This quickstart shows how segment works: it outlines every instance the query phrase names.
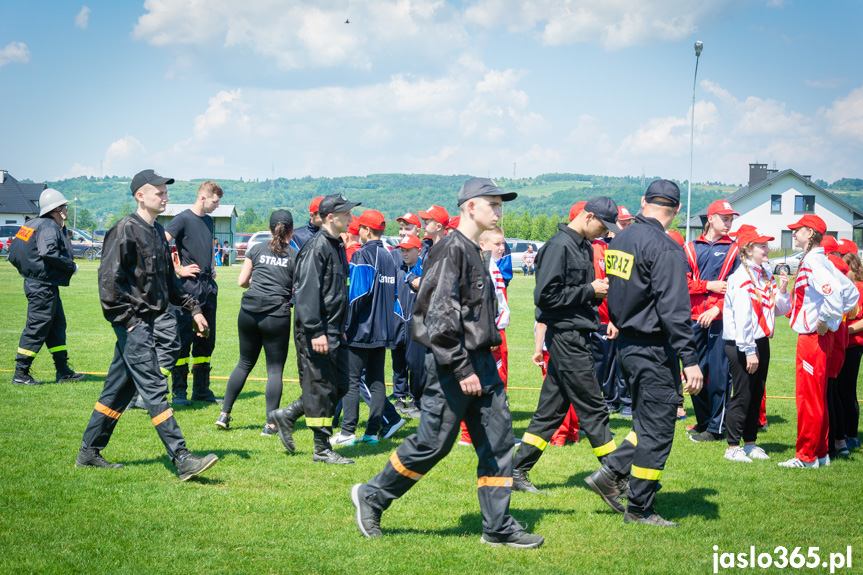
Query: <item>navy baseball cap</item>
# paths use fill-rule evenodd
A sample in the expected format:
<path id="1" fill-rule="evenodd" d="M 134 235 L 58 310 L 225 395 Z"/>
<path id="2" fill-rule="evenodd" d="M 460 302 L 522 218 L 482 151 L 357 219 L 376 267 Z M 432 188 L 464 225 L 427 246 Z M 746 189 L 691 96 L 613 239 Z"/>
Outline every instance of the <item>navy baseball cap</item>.
<path id="1" fill-rule="evenodd" d="M 463 185 L 458 195 L 458 206 L 471 199 L 482 196 L 500 196 L 503 201 L 509 201 L 513 200 L 517 197 L 517 193 L 513 192 L 503 192 L 491 179 L 485 178 L 472 178 Z"/>
<path id="2" fill-rule="evenodd" d="M 166 178 L 151 169 L 147 169 L 140 172 L 134 176 L 130 185 L 132 195 L 141 187 L 146 184 L 157 185 L 165 184 L 166 185 L 172 184 L 176 181 L 172 178 Z"/>
<path id="3" fill-rule="evenodd" d="M 646 202 L 673 207 L 677 207 L 680 203 L 680 191 L 678 186 L 674 182 L 667 180 L 656 180 L 650 184 L 644 196 Z"/>
<path id="4" fill-rule="evenodd" d="M 583 211 L 593 213 L 595 217 L 601 221 L 610 232 L 617 233 L 621 231 L 616 222 L 618 217 L 618 206 L 613 200 L 607 197 L 600 196 L 592 198 L 586 202 Z"/>
<path id="5" fill-rule="evenodd" d="M 341 194 L 331 194 L 323 198 L 319 205 L 318 212 L 321 217 L 325 217 L 332 213 L 351 211 L 350 210 L 362 204 L 360 203 L 349 202 L 345 196 Z"/>

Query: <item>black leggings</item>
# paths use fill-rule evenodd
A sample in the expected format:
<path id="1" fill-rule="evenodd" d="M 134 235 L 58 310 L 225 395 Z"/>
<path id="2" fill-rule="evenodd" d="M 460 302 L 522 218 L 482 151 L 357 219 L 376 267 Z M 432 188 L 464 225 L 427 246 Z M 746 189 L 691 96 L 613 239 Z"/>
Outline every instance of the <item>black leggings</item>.
<path id="1" fill-rule="evenodd" d="M 729 361 L 729 369 L 733 385 L 732 394 L 726 414 L 726 423 L 727 441 L 730 446 L 739 446 L 741 437 L 745 443 L 757 440 L 759 414 L 769 367 L 770 355 L 769 339 L 765 337 L 755 340 L 756 352 L 759 362 L 757 370 L 754 374 L 749 374 L 746 370 L 746 355 L 738 349 L 735 342 L 726 340 L 725 351 Z"/>
<path id="2" fill-rule="evenodd" d="M 240 357 L 237 365 L 232 372 L 227 384 L 222 411 L 230 414 L 233 405 L 244 386 L 248 376 L 258 360 L 262 346 L 265 352 L 267 371 L 267 381 L 265 394 L 267 414 L 279 408 L 282 392 L 282 378 L 288 352 L 291 333 L 290 315 L 273 316 L 263 313 L 248 312 L 241 307 L 238 316 L 238 328 Z"/>
<path id="3" fill-rule="evenodd" d="M 837 378 L 838 382 L 838 391 L 844 411 L 845 435 L 854 438 L 858 437 L 859 413 L 859 405 L 857 399 L 857 385 L 863 347 L 859 346 L 846 348 L 846 356 L 841 370 Z"/>

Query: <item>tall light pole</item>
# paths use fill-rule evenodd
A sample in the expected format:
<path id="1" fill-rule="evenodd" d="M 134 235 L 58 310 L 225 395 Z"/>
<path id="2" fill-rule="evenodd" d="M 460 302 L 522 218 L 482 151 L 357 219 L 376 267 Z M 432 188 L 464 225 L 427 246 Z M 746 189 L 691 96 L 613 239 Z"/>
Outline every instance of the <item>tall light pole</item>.
<path id="1" fill-rule="evenodd" d="M 690 240 L 690 219 L 691 215 L 690 211 L 691 203 L 691 185 L 693 174 L 694 133 L 695 93 L 696 88 L 698 64 L 701 53 L 703 49 L 703 43 L 700 41 L 696 41 L 694 47 L 696 58 L 696 62 L 693 86 L 691 121 L 691 137 L 690 160 L 690 173 L 688 183 L 686 223 L 685 222 L 686 229 L 685 240 L 688 244 Z"/>
<path id="2" fill-rule="evenodd" d="M 73 218 L 73 227 L 77 229 L 77 208 L 78 200 L 77 193 L 76 193 L 74 198 L 75 204 L 75 209 Z"/>

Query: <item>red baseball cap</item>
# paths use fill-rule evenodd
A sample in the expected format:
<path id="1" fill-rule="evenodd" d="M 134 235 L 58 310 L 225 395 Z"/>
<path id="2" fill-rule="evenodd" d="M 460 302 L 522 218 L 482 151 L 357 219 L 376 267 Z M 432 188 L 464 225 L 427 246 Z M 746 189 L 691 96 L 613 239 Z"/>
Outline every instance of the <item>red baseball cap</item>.
<path id="1" fill-rule="evenodd" d="M 730 204 L 727 200 L 716 200 L 709 205 L 708 212 L 708 217 L 715 214 L 724 215 L 730 215 L 739 216 L 740 214 L 734 211 Z"/>
<path id="2" fill-rule="evenodd" d="M 359 235 L 359 218 L 352 215 L 352 221 L 349 226 L 348 233 L 352 235 Z"/>
<path id="3" fill-rule="evenodd" d="M 823 219 L 818 216 L 809 214 L 803 216 L 796 223 L 790 224 L 787 227 L 793 231 L 802 227 L 808 227 L 822 234 L 823 235 L 826 231 L 826 224 Z"/>
<path id="4" fill-rule="evenodd" d="M 422 244 L 421 240 L 417 236 L 411 235 L 407 235 L 402 238 L 401 242 L 395 247 L 408 249 L 411 248 L 421 248 Z"/>
<path id="5" fill-rule="evenodd" d="M 840 257 L 835 255 L 829 255 L 828 258 L 833 265 L 841 272 L 845 275 L 849 273 L 850 269 L 849 265 Z"/>
<path id="6" fill-rule="evenodd" d="M 839 251 L 839 245 L 836 239 L 832 236 L 827 235 L 823 237 L 821 242 L 820 247 L 824 248 L 825 254 L 828 254 Z"/>
<path id="7" fill-rule="evenodd" d="M 742 224 L 739 229 L 728 234 L 731 237 L 736 237 L 745 232 L 750 231 L 757 231 L 756 227 L 748 224 Z"/>
<path id="8" fill-rule="evenodd" d="M 775 240 L 774 237 L 763 235 L 756 229 L 752 226 L 748 226 L 747 229 L 738 230 L 737 235 L 737 243 L 742 246 L 752 242 L 755 243 L 766 243 Z"/>
<path id="9" fill-rule="evenodd" d="M 433 205 L 426 211 L 419 211 L 418 214 L 420 218 L 428 220 L 433 220 L 446 227 L 449 222 L 449 216 L 446 210 L 442 206 Z"/>
<path id="10" fill-rule="evenodd" d="M 320 204 L 323 199 L 323 197 L 317 197 L 312 200 L 312 201 L 309 208 L 310 213 L 318 213 Z"/>
<path id="11" fill-rule="evenodd" d="M 625 206 L 619 205 L 618 208 L 618 216 L 617 221 L 622 221 L 620 220 L 626 221 L 634 219 L 634 217 Z"/>
<path id="12" fill-rule="evenodd" d="M 574 220 L 577 216 L 584 208 L 587 202 L 585 201 L 580 201 L 573 205 L 571 208 L 569 216 L 569 221 Z"/>
<path id="13" fill-rule="evenodd" d="M 685 239 L 681 233 L 674 230 L 668 230 L 667 233 L 673 240 L 681 246 L 681 247 L 685 245 Z"/>
<path id="14" fill-rule="evenodd" d="M 379 211 L 370 209 L 362 212 L 358 220 L 358 226 L 364 226 L 376 230 L 384 230 L 386 226 L 385 218 Z"/>
<path id="15" fill-rule="evenodd" d="M 395 220 L 406 223 L 415 225 L 418 227 L 422 227 L 422 223 L 419 217 L 412 213 L 407 213 Z"/>
<path id="16" fill-rule="evenodd" d="M 458 227 L 460 220 L 460 216 L 457 216 L 450 219 L 446 227 L 448 229 L 454 229 Z"/>
<path id="17" fill-rule="evenodd" d="M 847 239 L 839 240 L 839 249 L 837 250 L 840 254 L 844 255 L 852 253 L 856 254 L 858 251 L 858 246 L 852 241 Z"/>

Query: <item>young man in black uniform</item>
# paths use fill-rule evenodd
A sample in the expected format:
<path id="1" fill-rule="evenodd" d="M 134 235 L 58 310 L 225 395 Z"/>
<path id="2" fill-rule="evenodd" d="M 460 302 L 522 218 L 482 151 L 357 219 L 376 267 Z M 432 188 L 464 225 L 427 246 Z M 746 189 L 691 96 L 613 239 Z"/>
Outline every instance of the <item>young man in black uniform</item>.
<path id="1" fill-rule="evenodd" d="M 657 180 L 650 184 L 641 203 L 642 211 L 633 224 L 617 235 L 606 252 L 605 269 L 610 281 L 608 307 L 624 378 L 630 383 L 632 395 L 633 430 L 615 451 L 606 457 L 601 468 L 584 480 L 614 510 L 624 514 L 624 522 L 635 522 L 664 527 L 678 527 L 677 523 L 666 521 L 653 508 L 656 489 L 672 445 L 679 395 L 681 362 L 686 380 L 685 391 L 696 395 L 701 389 L 703 380 L 690 321 L 690 309 L 686 276 L 687 267 L 684 253 L 666 231 L 680 208 L 680 193 L 676 184 L 667 180 Z M 629 492 L 626 510 L 618 499 L 626 493 L 627 478 Z"/>
<path id="2" fill-rule="evenodd" d="M 165 230 L 165 235 L 168 242 L 175 240 L 180 263 L 177 273 L 181 276 L 183 289 L 195 297 L 209 326 L 209 336 L 205 338 L 194 338 L 190 314 L 178 309 L 177 322 L 181 345 L 176 367 L 173 372 L 173 403 L 180 405 L 190 405 L 187 396 L 187 379 L 191 363 L 193 386 L 191 400 L 214 403 L 218 400 L 210 389 L 211 360 L 215 342 L 216 318 L 218 287 L 215 281 L 215 263 L 213 246 L 214 226 L 213 219 L 209 216 L 218 206 L 223 194 L 221 187 L 213 181 L 204 181 L 199 188 L 197 200 L 191 208 L 180 213 L 169 222 Z"/>
<path id="3" fill-rule="evenodd" d="M 101 393 L 84 434 L 75 465 L 79 467 L 123 468 L 121 464 L 108 463 L 100 453 L 107 445 L 117 422 L 137 389 L 149 412 L 153 423 L 182 481 L 195 477 L 216 463 L 218 457 L 212 453 L 203 458 L 190 453 L 167 400 L 166 380 L 160 372 L 154 337 L 154 320 L 165 312 L 169 301 L 190 313 L 197 332 L 203 337 L 207 336 L 208 325 L 194 297 L 183 291 L 175 272 L 164 230 L 156 219 L 168 203 L 167 184 L 174 183 L 173 179 L 163 177 L 152 170 L 146 170 L 133 177 L 131 188 L 138 205 L 137 211 L 122 219 L 106 234 L 99 274 L 99 292 L 104 316 L 112 324 L 117 340 L 113 358 Z"/>
<path id="4" fill-rule="evenodd" d="M 596 197 L 589 200 L 581 212 L 569 224 L 559 223 L 559 231 L 543 247 L 536 259 L 536 286 L 534 292 L 537 322 L 547 325 L 545 340 L 549 355 L 549 363 L 541 391 L 538 406 L 524 435 L 513 463 L 513 489 L 535 493 L 540 491 L 529 481 L 528 472 L 538 461 L 552 436 L 562 423 L 571 403 L 597 458 L 601 459 L 616 448 L 609 426 L 609 416 L 596 375 L 591 334 L 599 329 L 600 323 L 597 307 L 608 291 L 608 280 L 595 278 L 592 241 L 609 230 L 617 232 L 617 206 L 609 197 Z"/>
<path id="5" fill-rule="evenodd" d="M 288 407 L 272 411 L 272 419 L 278 430 L 280 439 L 291 454 L 296 448 L 292 438 L 293 426 L 299 414 L 305 413 L 307 426 L 313 430 L 315 447 L 312 461 L 336 464 L 353 464 L 354 461 L 343 457 L 331 449 L 329 439 L 333 434 L 331 425 L 335 406 L 348 390 L 348 352 L 345 334 L 348 300 L 348 266 L 344 246 L 340 234 L 347 232 L 351 219 L 350 210 L 361 204 L 349 202 L 342 194 L 333 194 L 323 198 L 318 209 L 322 219 L 321 230 L 304 244 L 298 255 L 294 296 L 295 326 L 298 362 L 300 366 L 302 399 Z"/>
<path id="6" fill-rule="evenodd" d="M 24 278 L 24 292 L 28 301 L 27 321 L 19 341 L 15 371 L 11 384 L 42 385 L 30 375 L 30 367 L 42 345 L 46 344 L 54 359 L 57 383 L 65 383 L 83 379 L 84 375 L 73 371 L 69 366 L 66 342 L 66 321 L 58 286 L 69 286 L 71 276 L 79 269 L 73 261 L 71 243 L 64 227 L 68 202 L 60 192 L 50 187 L 40 194 L 40 216 L 28 221 L 19 229 L 10 247 L 9 260 Z"/>
<path id="7" fill-rule="evenodd" d="M 482 543 L 523 548 L 539 547 L 544 539 L 539 535 L 526 533 L 509 513 L 513 443 L 511 418 L 504 389 L 490 348 L 502 343 L 496 324 L 497 304 L 494 288 L 488 272 L 488 252 L 482 253 L 477 244 L 480 233 L 495 226 L 501 214 L 502 201 L 514 200 L 516 193 L 503 193 L 490 179 L 474 178 L 465 183 L 458 195 L 461 217 L 459 226 L 429 250 L 414 311 L 413 337 L 429 348 L 426 358 L 426 386 L 421 404 L 422 413 L 417 433 L 407 438 L 390 458 L 384 469 L 367 483 L 353 485 L 351 499 L 356 508 L 356 524 L 365 537 L 381 537 L 380 517 L 393 501 L 406 493 L 450 451 L 459 432 L 459 422 L 465 420 L 477 453 L 478 494 L 483 520 Z"/>

